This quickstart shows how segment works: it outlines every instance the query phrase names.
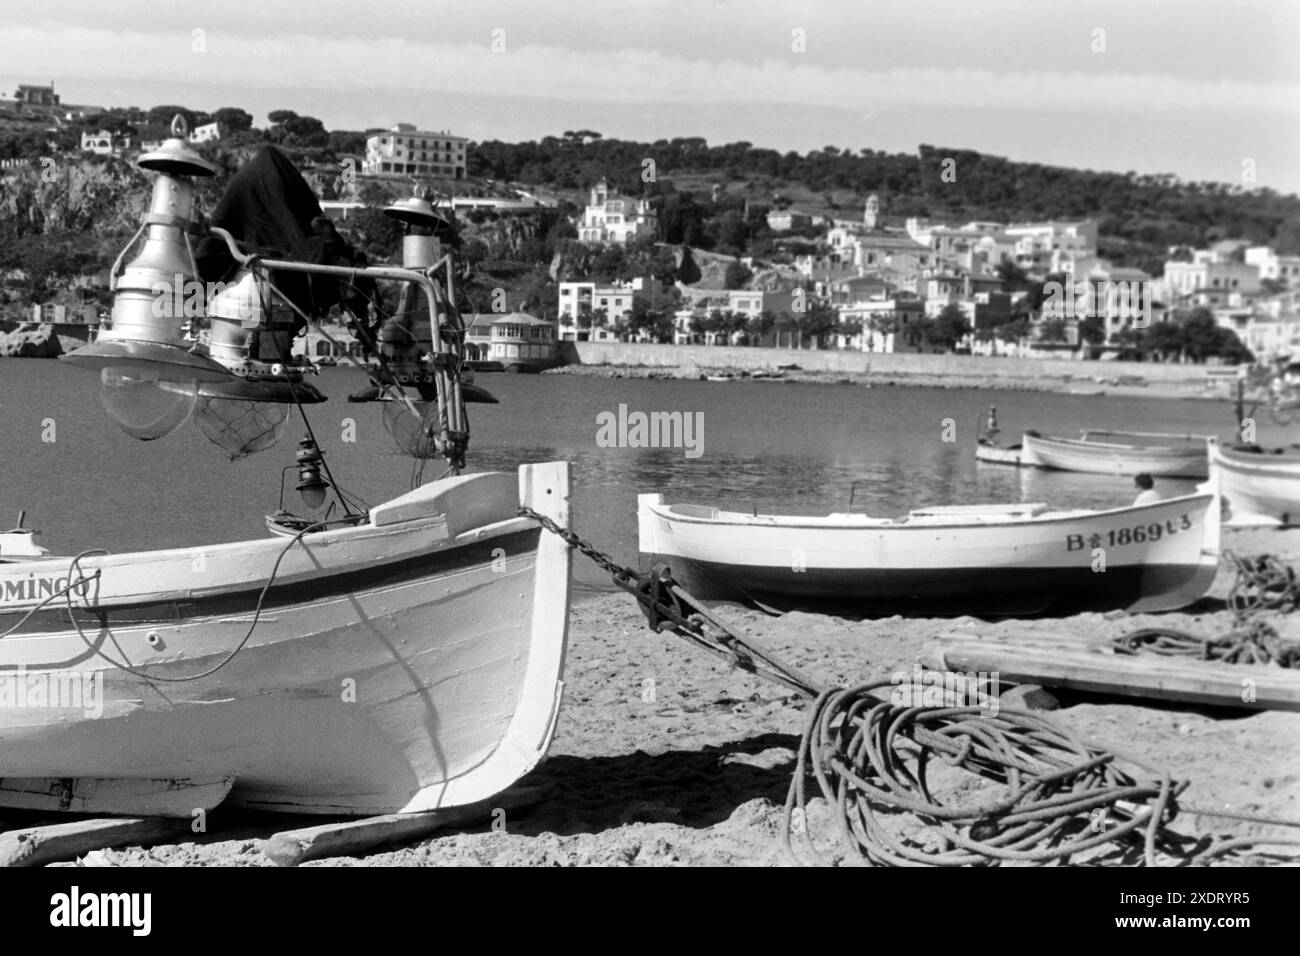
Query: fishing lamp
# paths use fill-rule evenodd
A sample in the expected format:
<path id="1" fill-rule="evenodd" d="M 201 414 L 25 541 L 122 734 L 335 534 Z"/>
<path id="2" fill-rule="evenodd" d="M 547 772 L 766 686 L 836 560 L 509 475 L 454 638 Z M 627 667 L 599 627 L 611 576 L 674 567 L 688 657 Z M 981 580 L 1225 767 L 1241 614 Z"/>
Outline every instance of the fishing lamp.
<path id="1" fill-rule="evenodd" d="M 295 489 L 299 492 L 306 507 L 313 510 L 320 508 L 324 503 L 329 484 L 322 476 L 323 454 L 313 440 L 309 437 L 301 440 L 295 456 L 299 482 Z"/>
<path id="2" fill-rule="evenodd" d="M 109 366 L 101 370 L 101 402 L 106 411 L 123 432 L 142 441 L 156 440 L 172 432 L 192 415 L 197 399 L 197 384 L 194 380 L 161 382 L 158 370 L 149 367 Z"/>
<path id="3" fill-rule="evenodd" d="M 232 288 L 216 291 L 209 303 L 194 260 L 191 238 L 197 231 L 193 177 L 214 175 L 215 167 L 188 147 L 185 118 L 177 114 L 172 123 L 172 136 L 158 149 L 139 157 L 138 167 L 156 174 L 150 208 L 135 236 L 119 256 L 111 272 L 114 297 L 111 327 L 104 327 L 94 341 L 60 357 L 71 364 L 101 372 L 101 401 L 110 416 L 125 433 L 144 441 L 167 435 L 193 415 L 207 436 L 237 456 L 267 445 L 266 423 L 288 419 L 288 410 L 262 410 L 250 416 L 242 403 L 313 403 L 325 400 L 313 387 L 299 382 L 303 371 L 289 364 L 287 320 L 260 306 L 266 297 L 252 275 L 241 275 Z M 202 319 L 216 317 L 209 341 L 201 343 L 197 329 Z M 123 267 L 123 260 L 143 235 L 139 254 Z"/>
<path id="4" fill-rule="evenodd" d="M 426 298 L 421 290 L 407 283 L 403 286 L 396 313 L 381 326 L 377 338 L 378 351 L 399 382 L 405 385 L 434 385 L 433 369 L 422 359 L 433 351 L 431 319 Z M 410 270 L 424 272 L 437 263 L 442 254 L 437 232 L 448 227 L 446 221 L 435 213 L 418 184 L 412 196 L 394 203 L 383 210 L 384 214 L 404 225 L 402 267 Z"/>
<path id="5" fill-rule="evenodd" d="M 303 380 L 304 368 L 290 363 L 295 326 L 293 314 L 252 271 L 242 270 L 233 281 L 211 295 L 206 312 L 210 323 L 209 356 L 232 373 L 225 381 L 201 383 L 194 418 L 204 435 L 236 459 L 270 447 L 278 441 L 295 403 L 312 404 L 325 401 L 325 396 Z"/>
<path id="6" fill-rule="evenodd" d="M 188 235 L 194 228 L 194 177 L 214 175 L 215 167 L 189 149 L 184 139 L 188 130 L 184 118 L 178 115 L 172 122 L 172 137 L 159 149 L 141 156 L 137 166 L 157 173 L 150 208 L 137 233 L 113 267 L 114 302 L 111 328 L 103 328 L 95 341 L 61 357 L 71 364 L 101 371 L 101 396 L 105 409 L 124 432 L 142 440 L 158 439 L 183 423 L 192 414 L 199 381 L 228 377 L 229 373 L 218 364 L 194 351 L 190 317 L 185 314 L 186 293 L 198 279 Z M 122 261 L 141 235 L 145 237 L 139 255 L 123 268 Z"/>

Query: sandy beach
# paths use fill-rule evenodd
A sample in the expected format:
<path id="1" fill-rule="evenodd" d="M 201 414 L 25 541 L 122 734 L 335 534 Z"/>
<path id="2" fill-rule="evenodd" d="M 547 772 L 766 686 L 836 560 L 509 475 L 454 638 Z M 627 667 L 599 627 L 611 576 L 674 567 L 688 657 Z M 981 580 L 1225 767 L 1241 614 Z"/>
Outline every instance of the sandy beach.
<path id="1" fill-rule="evenodd" d="M 491 822 L 357 858 L 346 857 L 304 864 L 362 866 L 456 865 L 567 866 L 571 865 L 760 866 L 782 863 L 779 834 L 784 800 L 809 703 L 779 685 L 762 682 L 675 637 L 650 633 L 636 607 L 625 595 L 577 592 L 571 622 L 564 704 L 550 756 L 524 783 L 548 788 L 544 802 Z M 1191 781 L 1183 805 L 1300 819 L 1300 713 L 1210 709 L 1059 692 L 1051 718 L 1083 738 L 1117 748 Z M 804 613 L 775 618 L 726 606 L 721 614 L 740 634 L 757 637 L 820 683 L 846 685 L 912 668 L 923 648 L 934 639 L 953 634 L 1004 634 L 1045 626 L 1068 633 L 1116 636 L 1152 623 L 1207 635 L 1225 633 L 1233 619 L 1222 603 L 1234 576 L 1224 568 L 1208 598 L 1184 612 L 1160 615 L 1086 614 L 1051 621 L 986 623 L 972 618 L 852 620 Z M 322 821 L 242 814 L 218 809 L 209 816 L 209 832 L 163 846 L 99 851 L 80 861 L 81 865 L 273 865 L 262 850 L 273 832 Z M 1226 531 L 1224 545 L 1243 554 L 1272 553 L 1291 562 L 1300 561 L 1300 531 Z M 1194 835 L 1288 834 L 1292 830 L 1182 811 L 1172 829 Z M 819 801 L 810 806 L 809 830 L 816 837 L 830 834 L 828 808 Z M 1300 616 L 1269 613 L 1268 618 L 1285 638 L 1300 639 Z M 830 845 L 824 862 L 846 862 L 845 854 Z M 1260 861 L 1244 855 L 1237 864 Z"/>

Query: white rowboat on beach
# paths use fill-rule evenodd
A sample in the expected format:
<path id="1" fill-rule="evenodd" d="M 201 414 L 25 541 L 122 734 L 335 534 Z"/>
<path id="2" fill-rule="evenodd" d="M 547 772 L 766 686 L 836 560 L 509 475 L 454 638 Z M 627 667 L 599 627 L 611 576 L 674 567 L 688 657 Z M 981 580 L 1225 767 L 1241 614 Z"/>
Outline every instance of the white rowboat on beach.
<path id="1" fill-rule="evenodd" d="M 834 609 L 863 613 L 897 612 L 1007 615 L 1066 610 L 1164 611 L 1186 606 L 1203 596 L 1213 581 L 1220 557 L 1219 497 L 1208 485 L 1206 491 L 1146 505 L 1103 510 L 1049 511 L 1044 504 L 952 506 L 915 510 L 899 520 L 840 513 L 817 517 L 735 513 L 699 505 L 666 503 L 661 494 L 642 494 L 638 498 L 639 546 L 643 565 L 664 564 L 687 591 L 702 599 L 739 601 L 780 608 Z"/>

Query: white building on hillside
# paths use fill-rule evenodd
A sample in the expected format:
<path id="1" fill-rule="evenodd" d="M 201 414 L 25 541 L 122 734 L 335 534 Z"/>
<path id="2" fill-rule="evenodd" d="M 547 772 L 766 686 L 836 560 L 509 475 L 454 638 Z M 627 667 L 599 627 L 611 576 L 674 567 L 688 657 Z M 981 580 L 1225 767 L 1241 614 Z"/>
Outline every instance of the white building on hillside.
<path id="1" fill-rule="evenodd" d="M 1212 306 L 1227 304 L 1232 295 L 1248 295 L 1259 291 L 1260 267 L 1252 264 L 1223 261 L 1198 261 L 1186 262 L 1166 261 L 1163 280 L 1165 297 L 1170 304 L 1200 303 Z"/>
<path id="2" fill-rule="evenodd" d="M 585 210 L 583 220 L 578 229 L 580 242 L 623 244 L 637 237 L 653 237 L 658 219 L 648 200 L 622 196 L 608 187 L 606 180 L 602 179 L 591 190 L 589 203 Z"/>
<path id="3" fill-rule="evenodd" d="M 86 152 L 91 152 L 97 155 L 110 155 L 114 154 L 116 147 L 114 136 L 110 131 L 102 130 L 96 133 L 82 132 L 81 137 L 81 151 Z"/>
<path id="4" fill-rule="evenodd" d="M 1093 220 L 1077 221 L 1053 221 L 1030 223 L 1013 223 L 1002 231 L 1015 241 L 1014 253 L 1016 262 L 1025 268 L 1058 271 L 1066 261 L 1097 255 L 1097 226 Z"/>
<path id="5" fill-rule="evenodd" d="M 189 136 L 189 141 L 193 143 L 200 143 L 219 140 L 222 135 L 219 122 L 213 122 L 199 126 L 196 126 Z"/>
<path id="6" fill-rule="evenodd" d="M 433 132 L 417 130 L 413 125 L 402 123 L 389 130 L 369 137 L 361 172 L 366 176 L 422 176 L 462 180 L 466 176 L 467 138 L 452 135 L 445 131 Z"/>
<path id="7" fill-rule="evenodd" d="M 1260 280 L 1275 280 L 1284 282 L 1291 286 L 1300 285 L 1300 256 L 1280 256 L 1267 246 L 1258 246 L 1246 249 L 1244 255 L 1245 263 L 1258 268 Z"/>

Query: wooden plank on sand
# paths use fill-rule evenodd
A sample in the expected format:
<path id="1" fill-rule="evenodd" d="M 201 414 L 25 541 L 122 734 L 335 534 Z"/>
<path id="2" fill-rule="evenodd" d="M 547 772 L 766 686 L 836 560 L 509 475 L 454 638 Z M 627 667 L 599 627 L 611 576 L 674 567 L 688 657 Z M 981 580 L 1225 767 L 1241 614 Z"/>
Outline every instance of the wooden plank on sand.
<path id="1" fill-rule="evenodd" d="M 39 866 L 54 862 L 72 860 L 90 851 L 125 845 L 147 845 L 165 840 L 188 829 L 188 823 L 184 820 L 157 818 L 84 820 L 44 826 L 37 826 L 0 833 L 0 867 Z"/>
<path id="2" fill-rule="evenodd" d="M 971 628 L 955 628 L 942 639 L 946 642 L 958 641 L 1021 646 L 1027 644 L 1088 650 L 1097 647 L 1104 647 L 1109 644 L 1111 638 L 1094 627 L 1090 633 L 1082 633 L 1078 630 L 1046 627 L 1040 624 L 1024 624 L 1017 622 L 1000 624 L 991 629 L 988 625 L 980 625 L 982 630 L 978 632 Z"/>
<path id="3" fill-rule="evenodd" d="M 541 803 L 549 793 L 549 787 L 518 787 L 491 799 L 468 805 L 414 813 L 395 813 L 277 833 L 267 841 L 263 851 L 272 861 L 281 866 L 293 866 L 308 860 L 364 853 L 386 844 L 415 840 L 445 827 L 473 825 L 492 818 L 496 810 L 518 810 Z"/>
<path id="4" fill-rule="evenodd" d="M 958 672 L 997 672 L 1003 681 L 1070 688 L 1124 696 L 1251 709 L 1300 710 L 1300 671 L 1258 665 L 1236 664 L 1149 655 L 1108 654 L 1103 652 L 987 641 L 961 640 L 943 643 L 927 650 L 924 659 Z"/>

